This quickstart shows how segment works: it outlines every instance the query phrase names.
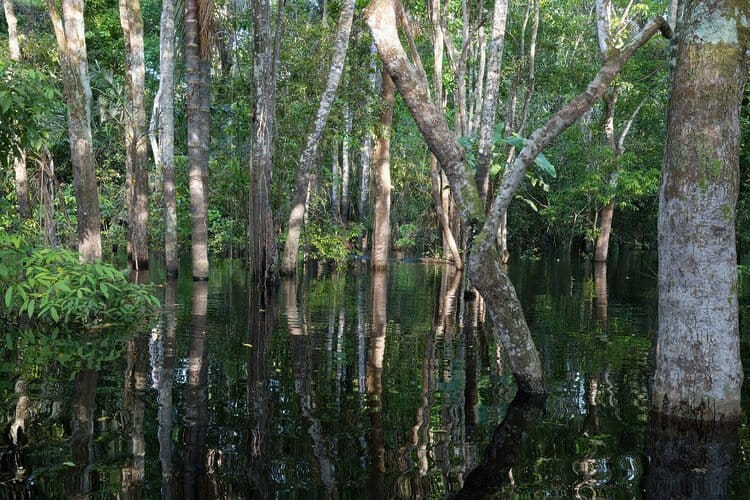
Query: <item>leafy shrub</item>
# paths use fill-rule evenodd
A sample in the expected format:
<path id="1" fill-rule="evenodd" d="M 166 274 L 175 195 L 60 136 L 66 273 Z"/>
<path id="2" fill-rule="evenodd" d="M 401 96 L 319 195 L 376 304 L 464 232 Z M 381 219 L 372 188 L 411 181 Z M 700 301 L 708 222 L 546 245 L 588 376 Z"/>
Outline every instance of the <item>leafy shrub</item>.
<path id="1" fill-rule="evenodd" d="M 77 254 L 68 250 L 30 247 L 22 235 L 12 235 L 0 228 L 0 288 L 3 292 L 0 316 L 5 316 L 5 344 L 8 349 L 16 348 L 24 355 L 34 357 L 37 363 L 53 360 L 91 367 L 120 355 L 122 335 L 116 331 L 125 332 L 136 323 L 143 323 L 159 306 L 159 300 L 152 295 L 149 287 L 128 282 L 124 274 L 109 264 L 99 263 L 80 263 Z"/>

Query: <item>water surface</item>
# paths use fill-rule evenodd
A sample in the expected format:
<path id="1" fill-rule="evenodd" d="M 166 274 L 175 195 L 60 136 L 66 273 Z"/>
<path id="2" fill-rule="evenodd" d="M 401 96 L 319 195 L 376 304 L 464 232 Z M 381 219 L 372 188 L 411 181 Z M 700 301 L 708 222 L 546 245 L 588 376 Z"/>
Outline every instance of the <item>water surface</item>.
<path id="1" fill-rule="evenodd" d="M 128 342 L 120 359 L 76 374 L 64 366 L 31 366 L 5 351 L 0 398 L 4 427 L 0 476 L 0 497 L 29 498 L 293 498 L 301 496 L 351 498 L 478 497 L 486 493 L 501 497 L 612 498 L 671 497 L 677 495 L 746 497 L 750 491 L 750 472 L 744 456 L 750 449 L 747 429 L 676 429 L 670 422 L 649 422 L 647 394 L 651 346 L 656 327 L 656 279 L 649 260 L 634 255 L 606 268 L 551 258 L 536 262 L 514 261 L 509 268 L 544 363 L 551 393 L 545 401 L 517 396 L 503 353 L 486 325 L 482 307 L 451 268 L 395 262 L 386 273 L 372 274 L 359 264 L 345 272 L 307 271 L 300 280 L 282 282 L 277 290 L 265 294 L 247 286 L 241 266 L 217 262 L 208 283 L 192 282 L 185 272 L 177 283 L 165 283 L 158 272 L 151 273 L 165 306 L 160 320 Z M 21 438 L 14 443 L 10 431 L 22 427 Z M 747 389 L 743 407 L 750 408 Z"/>

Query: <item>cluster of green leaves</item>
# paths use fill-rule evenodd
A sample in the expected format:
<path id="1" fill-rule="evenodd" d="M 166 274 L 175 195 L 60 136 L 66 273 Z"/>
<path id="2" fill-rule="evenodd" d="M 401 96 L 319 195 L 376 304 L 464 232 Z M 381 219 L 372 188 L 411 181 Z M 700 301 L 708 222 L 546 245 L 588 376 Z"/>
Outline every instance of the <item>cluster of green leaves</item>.
<path id="1" fill-rule="evenodd" d="M 0 121 L 3 125 L 0 129 L 0 165 L 7 165 L 23 151 L 34 152 L 40 151 L 50 140 L 50 124 L 61 97 L 49 75 L 23 64 L 0 59 Z"/>
<path id="2" fill-rule="evenodd" d="M 78 331 L 91 331 L 108 326 L 132 324 L 145 318 L 159 307 L 159 301 L 150 293 L 149 288 L 128 282 L 124 274 L 109 264 L 99 263 L 80 263 L 77 253 L 68 250 L 26 247 L 23 237 L 0 232 L 0 282 L 5 290 L 3 304 L 8 315 L 27 319 L 36 327 L 64 327 Z"/>

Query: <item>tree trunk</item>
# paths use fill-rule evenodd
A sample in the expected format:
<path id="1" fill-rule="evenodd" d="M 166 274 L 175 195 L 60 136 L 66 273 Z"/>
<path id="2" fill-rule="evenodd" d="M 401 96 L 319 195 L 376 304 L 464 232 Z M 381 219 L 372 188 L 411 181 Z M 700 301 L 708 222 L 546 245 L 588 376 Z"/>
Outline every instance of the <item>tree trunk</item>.
<path id="1" fill-rule="evenodd" d="M 485 88 L 485 93 L 482 103 L 478 150 L 476 168 L 476 180 L 483 205 L 487 203 L 489 184 L 489 169 L 494 143 L 494 129 L 499 89 L 505 31 L 508 7 L 508 0 L 496 0 L 494 9 L 492 35 L 489 47 L 489 58 Z"/>
<path id="2" fill-rule="evenodd" d="M 371 264 L 372 270 L 382 270 L 387 267 L 387 263 L 391 236 L 390 231 L 390 213 L 391 191 L 390 166 L 390 138 L 393 113 L 394 85 L 388 73 L 383 69 L 381 93 L 382 108 L 374 151 L 374 178 L 375 182 L 374 223 Z"/>
<path id="3" fill-rule="evenodd" d="M 145 105 L 145 69 L 143 31 L 143 23 L 141 15 L 140 0 L 119 0 L 120 18 L 125 40 L 126 57 L 125 62 L 125 104 L 126 194 L 125 199 L 128 212 L 128 227 L 127 256 L 130 269 L 136 270 L 149 269 L 148 242 L 148 150 Z"/>
<path id="4" fill-rule="evenodd" d="M 53 0 L 46 0 L 49 13 L 57 40 L 65 94 L 68 107 L 68 121 L 77 209 L 77 218 L 78 250 L 82 261 L 91 263 L 102 258 L 100 230 L 100 210 L 97 190 L 90 115 L 92 94 L 89 81 L 84 22 L 84 6 L 82 0 L 62 0 L 62 20 Z"/>
<path id="5" fill-rule="evenodd" d="M 656 350 L 656 367 L 651 399 L 652 409 L 661 413 L 698 420 L 735 420 L 740 418 L 740 392 L 743 376 L 739 348 L 739 338 L 735 233 L 735 205 L 738 193 L 740 133 L 739 111 L 747 70 L 745 56 L 750 35 L 741 21 L 750 17 L 749 4 L 721 0 L 717 2 L 692 2 L 680 7 L 676 45 L 676 65 L 672 74 L 658 220 L 659 244 L 659 329 Z"/>
<path id="6" fill-rule="evenodd" d="M 341 219 L 343 223 L 347 223 L 349 219 L 350 178 L 351 174 L 350 147 L 350 141 L 352 130 L 352 115 L 348 105 L 346 105 L 344 110 L 345 132 L 342 141 L 342 174 L 341 197 Z"/>
<path id="7" fill-rule="evenodd" d="M 332 219 L 336 222 L 340 222 L 341 218 L 340 217 L 341 210 L 339 192 L 341 180 L 341 166 L 339 160 L 339 145 L 338 140 L 334 139 L 331 155 L 331 175 L 331 213 Z"/>
<path id="8" fill-rule="evenodd" d="M 450 192 L 443 189 L 443 176 L 438 167 L 437 159 L 431 154 L 431 179 L 436 213 L 441 230 L 444 250 L 450 253 L 455 267 L 460 270 L 464 267 L 460 250 L 453 233 L 449 216 L 446 210 L 446 200 L 450 204 Z M 433 31 L 433 72 L 434 98 L 442 112 L 445 105 L 443 86 L 443 63 L 445 40 L 444 32 L 442 26 L 440 0 L 430 0 L 430 14 Z"/>
<path id="9" fill-rule="evenodd" d="M 210 112 L 209 92 L 210 72 L 210 45 L 207 39 L 210 32 L 211 6 L 207 0 L 187 0 L 185 4 L 185 15 L 184 24 L 186 77 L 188 94 L 187 114 L 189 191 L 190 197 L 192 274 L 194 280 L 207 280 L 209 267 L 208 257 L 207 209 L 209 142 L 208 127 Z"/>
<path id="10" fill-rule="evenodd" d="M 292 203 L 292 207 L 288 222 L 287 236 L 282 260 L 281 271 L 283 275 L 290 276 L 296 274 L 300 236 L 306 209 L 305 203 L 309 173 L 313 166 L 313 161 L 331 109 L 343 71 L 345 59 L 348 47 L 354 10 L 354 0 L 345 0 L 340 15 L 332 60 L 328 75 L 326 88 L 321 98 L 312 133 L 308 136 L 305 148 L 300 158 Z"/>
<path id="11" fill-rule="evenodd" d="M 174 157 L 174 76 L 175 54 L 175 6 L 173 0 L 162 0 L 161 24 L 160 29 L 160 80 L 158 94 L 158 120 L 159 124 L 158 141 L 158 156 L 156 160 L 160 166 L 163 173 L 164 191 L 165 245 L 165 260 L 167 275 L 176 276 L 178 272 L 176 195 L 176 185 Z"/>
<path id="12" fill-rule="evenodd" d="M 399 39 L 393 0 L 373 0 L 367 8 L 365 15 L 384 65 L 410 110 L 431 151 L 435 154 L 449 179 L 457 204 L 457 210 L 470 236 L 468 271 L 471 281 L 484 298 L 494 323 L 494 329 L 508 354 L 512 372 L 520 389 L 532 393 L 542 393 L 546 391 L 541 359 L 532 339 L 514 288 L 501 266 L 494 240 L 500 222 L 529 165 L 542 149 L 574 122 L 597 101 L 634 51 L 641 46 L 659 29 L 669 34 L 661 18 L 651 20 L 632 41 L 608 60 L 585 91 L 576 97 L 533 134 L 506 175 L 503 184 L 486 217 L 475 182 L 466 165 L 463 150 L 438 108 L 431 102 L 425 83 L 414 66 L 408 59 Z"/>
<path id="13" fill-rule="evenodd" d="M 9 48 L 9 56 L 12 61 L 20 61 L 21 57 L 17 26 L 17 20 L 14 9 L 13 0 L 3 0 L 6 23 L 8 28 Z"/>
<path id="14" fill-rule="evenodd" d="M 276 85 L 274 55 L 274 47 L 271 36 L 271 16 L 269 0 L 254 0 L 252 4 L 254 15 L 254 47 L 255 109 L 253 120 L 252 155 L 250 169 L 250 216 L 249 220 L 250 256 L 250 270 L 255 281 L 267 283 L 276 275 L 277 259 L 275 232 L 270 202 L 270 187 L 273 169 L 273 138 L 275 118 L 275 105 Z"/>

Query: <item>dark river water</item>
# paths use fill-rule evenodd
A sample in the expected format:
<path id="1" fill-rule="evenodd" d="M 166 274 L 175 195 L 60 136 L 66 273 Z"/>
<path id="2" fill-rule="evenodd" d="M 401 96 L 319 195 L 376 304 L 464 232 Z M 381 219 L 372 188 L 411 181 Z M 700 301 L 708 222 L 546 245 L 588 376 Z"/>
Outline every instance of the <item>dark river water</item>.
<path id="1" fill-rule="evenodd" d="M 177 283 L 165 283 L 157 270 L 150 274 L 165 305 L 160 319 L 127 342 L 120 356 L 97 371 L 21 364 L 15 353 L 2 351 L 0 498 L 480 498 L 486 495 L 501 498 L 750 498 L 750 437 L 745 418 L 741 427 L 688 428 L 670 422 L 649 420 L 648 403 L 651 346 L 656 329 L 656 279 L 652 261 L 633 254 L 606 269 L 548 258 L 535 262 L 514 260 L 508 268 L 542 357 L 550 389 L 547 400 L 517 395 L 503 352 L 484 323 L 482 308 L 452 269 L 413 263 L 393 263 L 386 273 L 372 275 L 361 262 L 344 272 L 309 270 L 296 282 L 284 282 L 268 296 L 246 287 L 242 266 L 216 262 L 208 283 L 193 283 L 185 271 Z M 746 312 L 750 288 L 743 282 L 742 324 L 745 367 L 750 367 Z M 744 390 L 744 409 L 750 411 L 750 390 Z"/>

